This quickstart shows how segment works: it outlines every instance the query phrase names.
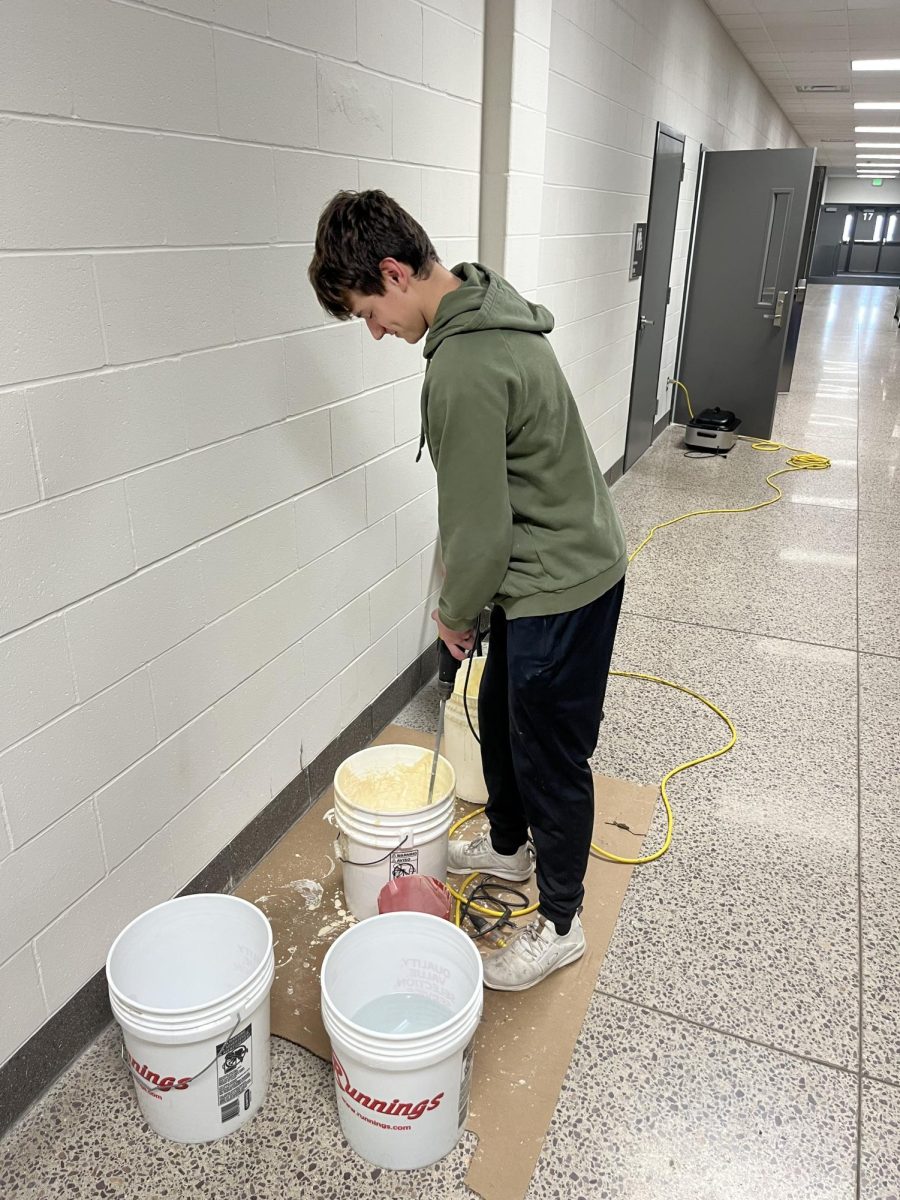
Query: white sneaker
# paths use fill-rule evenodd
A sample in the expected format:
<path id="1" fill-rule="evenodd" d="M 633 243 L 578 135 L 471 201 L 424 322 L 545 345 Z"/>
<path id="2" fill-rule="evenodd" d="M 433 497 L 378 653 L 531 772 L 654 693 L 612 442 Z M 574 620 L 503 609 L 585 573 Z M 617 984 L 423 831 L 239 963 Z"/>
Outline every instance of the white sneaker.
<path id="1" fill-rule="evenodd" d="M 540 982 L 555 970 L 576 960 L 584 954 L 586 944 L 580 917 L 576 914 L 569 932 L 564 935 L 557 934 L 553 923 L 540 916 L 514 933 L 504 948 L 486 957 L 483 963 L 485 985 L 495 990 L 516 991 L 525 990 Z"/>
<path id="2" fill-rule="evenodd" d="M 512 855 L 501 855 L 494 850 L 488 834 L 484 834 L 470 841 L 451 840 L 449 844 L 448 869 L 449 873 L 467 875 L 477 871 L 511 882 L 521 882 L 529 879 L 534 870 L 533 856 L 526 843 Z"/>

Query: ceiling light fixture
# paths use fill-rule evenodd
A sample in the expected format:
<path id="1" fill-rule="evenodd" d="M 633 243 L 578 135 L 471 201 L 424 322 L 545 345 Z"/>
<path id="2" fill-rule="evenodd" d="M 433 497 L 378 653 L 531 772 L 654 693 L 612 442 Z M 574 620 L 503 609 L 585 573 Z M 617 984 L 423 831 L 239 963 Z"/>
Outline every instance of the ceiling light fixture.
<path id="1" fill-rule="evenodd" d="M 860 133 L 883 134 L 900 134 L 900 125 L 895 126 L 856 126 L 854 132 L 858 134 Z"/>
<path id="2" fill-rule="evenodd" d="M 853 103 L 856 110 L 870 110 L 895 111 L 900 110 L 900 101 L 890 101 L 862 102 L 858 101 Z"/>
<path id="3" fill-rule="evenodd" d="M 900 150 L 900 142 L 856 142 L 857 148 L 884 149 L 891 150 Z"/>
<path id="4" fill-rule="evenodd" d="M 863 59 L 859 60 L 852 60 L 852 69 L 863 71 L 900 71 L 900 59 Z"/>

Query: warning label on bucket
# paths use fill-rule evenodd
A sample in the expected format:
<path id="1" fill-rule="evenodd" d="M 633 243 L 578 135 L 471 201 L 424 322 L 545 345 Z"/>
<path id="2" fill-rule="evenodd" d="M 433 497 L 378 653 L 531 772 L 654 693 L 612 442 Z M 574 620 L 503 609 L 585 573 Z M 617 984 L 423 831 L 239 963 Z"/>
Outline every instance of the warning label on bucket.
<path id="1" fill-rule="evenodd" d="M 418 849 L 404 850 L 399 849 L 392 852 L 390 860 L 390 872 L 392 878 L 396 878 L 408 876 L 418 873 L 419 853 Z"/>
<path id="2" fill-rule="evenodd" d="M 248 1025 L 243 1031 L 216 1047 L 217 1096 L 223 1123 L 238 1115 L 241 1109 L 241 1094 L 246 1093 L 244 1097 L 244 1108 L 249 1106 L 250 1085 L 252 1080 L 252 1025 Z"/>

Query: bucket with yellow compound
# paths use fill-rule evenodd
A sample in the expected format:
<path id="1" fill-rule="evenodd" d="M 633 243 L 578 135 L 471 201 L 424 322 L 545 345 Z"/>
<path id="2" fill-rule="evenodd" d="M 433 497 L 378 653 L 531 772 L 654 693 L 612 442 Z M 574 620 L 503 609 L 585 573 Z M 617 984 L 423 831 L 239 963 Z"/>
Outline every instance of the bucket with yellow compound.
<path id="1" fill-rule="evenodd" d="M 488 795 L 482 767 L 478 710 L 478 698 L 486 657 L 473 657 L 469 663 L 463 664 L 457 673 L 453 692 L 446 705 L 444 740 L 445 755 L 455 770 L 457 795 L 468 803 L 482 806 L 487 803 Z"/>
<path id="2" fill-rule="evenodd" d="M 451 764 L 439 756 L 431 804 L 427 803 L 433 753 L 412 745 L 382 745 L 367 748 L 342 762 L 334 778 L 334 811 L 339 834 L 335 848 L 343 869 L 343 885 L 348 909 L 359 921 L 377 914 L 377 894 L 390 879 L 415 874 L 427 875 L 442 880 L 446 879 L 449 832 L 453 817 L 455 794 L 455 774 Z"/>

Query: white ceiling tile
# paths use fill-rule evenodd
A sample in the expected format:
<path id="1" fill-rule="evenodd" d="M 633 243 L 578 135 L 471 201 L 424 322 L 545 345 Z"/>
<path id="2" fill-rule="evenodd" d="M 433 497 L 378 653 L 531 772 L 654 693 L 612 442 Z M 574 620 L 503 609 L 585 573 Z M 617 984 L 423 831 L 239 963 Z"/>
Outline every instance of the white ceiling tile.
<path id="1" fill-rule="evenodd" d="M 829 50 L 840 49 L 846 52 L 849 44 L 849 37 L 846 29 L 828 26 L 815 31 L 815 35 L 799 31 L 773 31 L 769 35 L 776 48 L 780 50 Z"/>
<path id="2" fill-rule="evenodd" d="M 729 31 L 737 29 L 754 28 L 761 28 L 763 23 L 762 18 L 757 12 L 750 13 L 720 13 L 719 15 L 722 23 Z"/>
<path id="3" fill-rule="evenodd" d="M 742 48 L 764 47 L 769 50 L 772 44 L 768 32 L 763 28 L 757 29 L 739 29 L 729 31 L 734 41 Z"/>
<path id="4" fill-rule="evenodd" d="M 751 0 L 707 0 L 710 6 L 718 15 L 752 13 L 756 10 Z"/>
<path id="5" fill-rule="evenodd" d="M 812 34 L 820 28 L 831 27 L 848 28 L 848 15 L 846 10 L 828 10 L 820 12 L 768 12 L 761 15 L 762 22 L 771 30 L 788 29 L 803 29 Z"/>
<path id="6" fill-rule="evenodd" d="M 755 0 L 755 7 L 757 11 L 764 14 L 768 13 L 801 12 L 842 11 L 846 6 L 833 0 Z"/>
<path id="7" fill-rule="evenodd" d="M 708 4 L 807 145 L 817 147 L 818 162 L 853 169 L 855 147 L 854 125 L 863 119 L 876 123 L 886 114 L 853 112 L 853 100 L 900 99 L 900 76 L 851 72 L 850 58 L 900 56 L 900 0 L 706 0 Z M 851 88 L 847 93 L 797 93 L 796 85 L 832 84 Z"/>

